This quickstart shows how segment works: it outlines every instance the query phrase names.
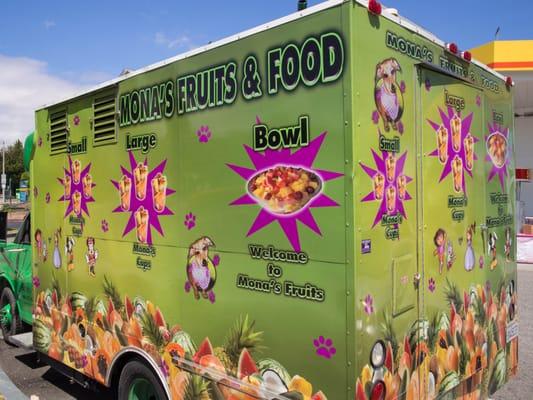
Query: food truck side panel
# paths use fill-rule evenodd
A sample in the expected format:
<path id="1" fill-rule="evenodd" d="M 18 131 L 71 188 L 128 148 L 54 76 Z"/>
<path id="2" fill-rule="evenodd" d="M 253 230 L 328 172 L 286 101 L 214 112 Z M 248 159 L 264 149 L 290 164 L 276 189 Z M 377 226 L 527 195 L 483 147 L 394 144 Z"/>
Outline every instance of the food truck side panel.
<path id="1" fill-rule="evenodd" d="M 504 384 L 517 366 L 516 266 L 513 237 L 514 178 L 512 172 L 513 154 L 511 93 L 501 79 L 448 53 L 444 49 L 385 19 L 372 16 L 360 6 L 356 27 L 354 61 L 356 76 L 356 159 L 360 161 L 355 170 L 356 191 L 359 195 L 356 217 L 357 291 L 357 332 L 364 344 L 358 347 L 356 398 L 365 400 L 376 387 L 383 385 L 388 395 L 429 398 L 446 393 L 455 397 L 465 394 L 485 398 Z M 377 357 L 381 365 L 373 365 L 372 350 L 381 348 L 380 339 L 384 345 L 384 357 Z M 400 275 L 403 252 L 420 255 L 408 261 Z M 490 136 L 500 148 L 498 155 L 487 146 Z M 387 167 L 396 166 L 394 180 L 387 179 Z M 407 195 L 399 196 L 405 181 Z M 412 306 L 401 309 L 402 299 Z M 401 224 L 394 218 L 402 213 Z M 367 61 L 369 53 L 377 60 Z M 489 235 L 494 244 L 489 249 Z M 404 156 L 407 162 L 396 163 Z M 396 138 L 399 151 L 393 145 Z M 387 203 L 390 190 L 390 208 Z"/>
<path id="2" fill-rule="evenodd" d="M 50 193 L 50 201 L 35 197 L 35 227 L 51 237 L 59 225 L 63 228 L 58 243 L 63 263 L 55 268 L 51 259 L 35 259 L 40 284 L 36 291 L 37 312 L 33 341 L 38 350 L 105 384 L 115 357 L 123 348 L 136 347 L 151 358 L 158 374 L 166 378 L 171 396 L 180 397 L 184 388 L 196 384 L 172 358 L 178 355 L 223 372 L 257 388 L 262 387 L 264 370 L 276 370 L 278 393 L 288 390 L 322 392 L 330 398 L 343 398 L 349 385 L 345 365 L 355 365 L 346 343 L 346 316 L 355 314 L 345 298 L 353 289 L 353 280 L 347 285 L 347 253 L 354 254 L 346 238 L 346 181 L 350 175 L 345 159 L 345 108 L 350 101 L 343 94 L 349 85 L 349 39 L 343 30 L 345 4 L 130 78 L 117 85 L 68 103 L 67 114 L 71 152 L 49 157 L 48 120 L 38 117 L 38 138 L 44 145 L 37 148 L 34 163 L 35 185 Z M 106 137 L 106 116 L 116 95 L 117 140 L 96 140 L 94 130 L 98 127 L 99 139 Z M 298 54 L 312 54 L 319 67 L 311 62 L 297 73 L 280 69 L 291 56 L 294 69 Z M 262 187 L 290 178 L 277 189 L 289 186 L 284 195 L 265 197 Z M 50 226 L 41 210 L 56 217 Z"/>
<path id="3" fill-rule="evenodd" d="M 494 356 L 499 362 L 497 375 L 500 379 L 495 381 L 493 388 L 498 388 L 507 380 L 516 375 L 518 367 L 518 345 L 519 319 L 517 294 L 518 288 L 517 282 L 516 233 L 514 224 L 516 199 L 515 164 L 514 112 L 512 91 L 501 84 L 496 85 L 492 77 L 482 72 L 481 77 L 485 87 L 485 132 L 484 143 L 486 151 L 485 162 L 485 171 L 487 186 L 485 199 L 487 212 L 485 223 L 487 230 L 487 244 L 485 257 L 494 262 L 494 253 L 496 253 L 496 262 L 493 269 L 489 268 L 486 273 L 496 273 L 497 279 L 490 277 L 485 281 L 492 284 L 494 294 L 499 297 L 499 312 L 496 319 L 496 327 L 498 331 L 497 343 L 505 349 L 505 363 L 498 351 Z"/>

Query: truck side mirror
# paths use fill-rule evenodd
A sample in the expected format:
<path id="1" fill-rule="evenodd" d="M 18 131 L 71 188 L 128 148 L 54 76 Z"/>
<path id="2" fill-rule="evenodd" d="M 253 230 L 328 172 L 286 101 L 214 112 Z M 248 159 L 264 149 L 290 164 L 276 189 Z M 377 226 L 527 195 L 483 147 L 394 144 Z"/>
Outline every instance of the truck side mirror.
<path id="1" fill-rule="evenodd" d="M 7 215 L 8 215 L 7 211 L 0 211 L 0 241 L 7 241 Z"/>

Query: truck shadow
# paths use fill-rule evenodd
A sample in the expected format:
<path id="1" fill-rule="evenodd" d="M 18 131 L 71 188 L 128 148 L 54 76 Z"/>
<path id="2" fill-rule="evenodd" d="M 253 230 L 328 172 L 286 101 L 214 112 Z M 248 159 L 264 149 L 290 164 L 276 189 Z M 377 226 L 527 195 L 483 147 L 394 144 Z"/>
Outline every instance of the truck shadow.
<path id="1" fill-rule="evenodd" d="M 57 388 L 59 390 L 65 393 L 65 398 L 71 398 L 85 400 L 91 400 L 97 397 L 102 400 L 112 400 L 113 398 L 111 391 L 105 387 L 95 383 L 97 389 L 91 390 L 86 388 L 57 371 L 38 359 L 36 352 L 32 351 L 30 352 L 15 356 L 16 359 L 30 369 L 34 370 L 42 368 L 46 368 L 41 376 L 41 378 Z"/>
<path id="2" fill-rule="evenodd" d="M 48 370 L 42 375 L 42 379 L 48 382 L 69 396 L 75 399 L 84 400 L 93 400 L 97 397 L 101 400 L 112 400 L 113 398 L 111 390 L 99 385 L 97 390 L 88 390 L 76 382 L 58 372 L 58 371 L 52 368 L 48 368 Z"/>

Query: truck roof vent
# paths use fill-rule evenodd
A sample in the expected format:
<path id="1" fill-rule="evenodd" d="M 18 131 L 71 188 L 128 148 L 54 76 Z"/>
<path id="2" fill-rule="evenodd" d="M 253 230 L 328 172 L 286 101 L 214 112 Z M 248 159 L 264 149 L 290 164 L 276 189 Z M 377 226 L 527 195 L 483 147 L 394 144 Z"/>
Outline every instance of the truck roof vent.
<path id="1" fill-rule="evenodd" d="M 92 122 L 93 132 L 93 146 L 116 143 L 117 139 L 117 122 L 116 91 L 97 95 L 93 102 L 93 118 Z"/>
<path id="2" fill-rule="evenodd" d="M 67 148 L 68 135 L 67 116 L 66 108 L 52 113 L 51 112 L 49 117 L 50 123 L 50 133 L 51 153 L 52 155 L 66 152 Z"/>

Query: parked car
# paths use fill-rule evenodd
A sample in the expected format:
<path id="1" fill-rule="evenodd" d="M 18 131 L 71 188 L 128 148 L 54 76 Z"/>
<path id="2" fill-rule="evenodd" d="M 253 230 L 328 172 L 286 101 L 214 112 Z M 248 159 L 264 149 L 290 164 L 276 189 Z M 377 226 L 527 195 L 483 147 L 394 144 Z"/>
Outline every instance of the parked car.
<path id="1" fill-rule="evenodd" d="M 6 235 L 7 225 L 5 218 L 0 229 L 2 232 L 0 243 L 0 324 L 3 337 L 7 342 L 12 335 L 21 332 L 24 328 L 24 324 L 32 325 L 32 273 L 31 262 L 32 258 L 31 249 L 31 239 L 30 216 L 28 212 L 13 241 L 8 243 Z"/>

